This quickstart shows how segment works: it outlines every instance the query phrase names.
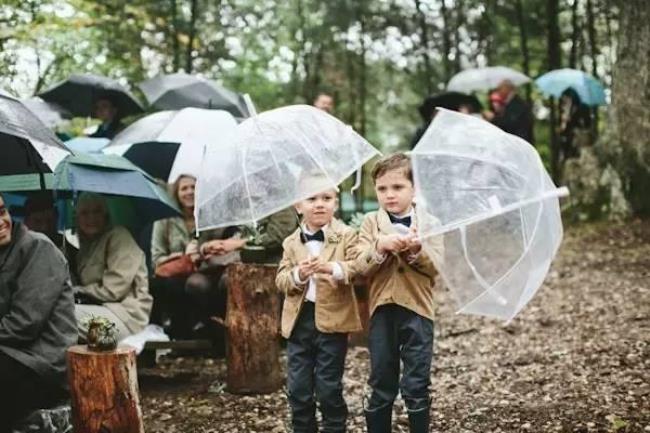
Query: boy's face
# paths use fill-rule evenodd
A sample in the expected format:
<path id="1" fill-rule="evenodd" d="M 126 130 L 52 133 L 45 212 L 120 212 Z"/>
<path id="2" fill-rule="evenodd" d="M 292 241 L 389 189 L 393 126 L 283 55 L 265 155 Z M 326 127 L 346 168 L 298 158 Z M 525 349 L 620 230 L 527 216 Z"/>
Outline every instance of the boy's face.
<path id="1" fill-rule="evenodd" d="M 406 177 L 403 171 L 398 169 L 388 171 L 375 179 L 375 190 L 380 207 L 389 212 L 396 215 L 400 215 L 409 210 L 414 198 L 414 190 L 412 182 Z"/>
<path id="2" fill-rule="evenodd" d="M 305 223 L 310 230 L 317 230 L 330 223 L 337 208 L 338 202 L 337 194 L 335 190 L 328 190 L 301 201 L 295 206 L 297 211 L 303 215 L 303 219 Z"/>

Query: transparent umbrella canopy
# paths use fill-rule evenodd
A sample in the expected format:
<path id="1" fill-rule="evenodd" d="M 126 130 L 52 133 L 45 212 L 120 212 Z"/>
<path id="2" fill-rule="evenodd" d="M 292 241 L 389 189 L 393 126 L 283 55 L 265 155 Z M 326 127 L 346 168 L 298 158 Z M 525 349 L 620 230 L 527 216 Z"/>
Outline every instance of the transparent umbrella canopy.
<path id="1" fill-rule="evenodd" d="M 349 126 L 323 111 L 307 105 L 294 105 L 267 111 L 246 120 L 237 126 L 227 138 L 223 137 L 222 146 L 207 148 L 197 185 L 197 206 L 195 210 L 198 230 L 253 223 L 298 201 L 330 188 L 334 188 L 379 152 Z"/>
<path id="2" fill-rule="evenodd" d="M 412 155 L 418 212 L 424 212 L 418 231 L 425 250 L 435 262 L 444 280 L 456 300 L 458 312 L 495 317 L 509 321 L 529 302 L 542 283 L 561 242 L 563 232 L 558 197 L 569 194 L 567 188 L 556 188 L 544 167 L 536 150 L 527 142 L 475 117 L 440 108 L 434 120 L 414 149 Z M 437 254 L 441 236 L 444 244 L 444 254 Z"/>

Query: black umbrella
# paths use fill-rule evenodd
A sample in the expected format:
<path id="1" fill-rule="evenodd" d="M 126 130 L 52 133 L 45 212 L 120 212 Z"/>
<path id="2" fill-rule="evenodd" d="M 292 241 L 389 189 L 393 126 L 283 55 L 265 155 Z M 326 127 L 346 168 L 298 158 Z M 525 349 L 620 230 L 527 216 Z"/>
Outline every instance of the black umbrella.
<path id="1" fill-rule="evenodd" d="M 115 80 L 107 77 L 91 74 L 72 74 L 69 78 L 60 82 L 38 95 L 44 100 L 58 104 L 76 116 L 85 117 L 93 116 L 93 110 L 95 103 L 98 99 L 108 99 L 117 107 L 119 118 L 143 112 L 143 108 L 134 96 L 125 87 Z"/>
<path id="2" fill-rule="evenodd" d="M 176 73 L 167 75 L 160 75 L 138 84 L 150 105 L 159 110 L 178 110 L 189 107 L 226 110 L 236 117 L 249 117 L 250 114 L 245 101 L 244 96 L 206 79 L 184 73 Z"/>
<path id="3" fill-rule="evenodd" d="M 127 151 L 123 153 L 123 156 L 155 178 L 167 181 L 179 148 L 181 143 L 149 142 L 140 142 L 132 145 Z"/>
<path id="4" fill-rule="evenodd" d="M 436 107 L 440 107 L 456 111 L 458 111 L 461 106 L 467 106 L 471 112 L 478 113 L 482 112 L 482 106 L 480 102 L 475 96 L 453 91 L 449 91 L 427 97 L 418 108 L 418 110 L 424 121 L 428 123 L 431 119 Z"/>
<path id="5" fill-rule="evenodd" d="M 58 162 L 71 153 L 49 128 L 44 125 L 38 118 L 17 99 L 6 93 L 0 91 L 0 149 L 2 157 L 0 159 L 0 176 L 4 177 L 0 183 L 0 191 L 32 189 L 45 186 L 44 174 L 52 172 Z"/>

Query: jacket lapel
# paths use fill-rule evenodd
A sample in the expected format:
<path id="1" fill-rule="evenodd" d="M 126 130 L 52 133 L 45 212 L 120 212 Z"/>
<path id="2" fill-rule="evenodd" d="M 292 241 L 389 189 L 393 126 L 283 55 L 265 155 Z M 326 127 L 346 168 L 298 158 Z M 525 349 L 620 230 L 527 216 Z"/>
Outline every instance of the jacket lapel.
<path id="1" fill-rule="evenodd" d="M 328 227 L 324 232 L 325 236 L 325 241 L 319 257 L 322 261 L 327 262 L 331 261 L 336 249 L 338 242 L 330 242 L 330 239 L 340 239 L 342 235 L 341 234 L 341 228 L 340 223 L 337 219 L 333 218 L 332 221 Z"/>
<path id="2" fill-rule="evenodd" d="M 394 228 L 390 220 L 388 213 L 384 209 L 380 208 L 376 213 L 377 223 L 379 232 L 386 235 L 389 234 L 395 234 L 398 232 Z"/>

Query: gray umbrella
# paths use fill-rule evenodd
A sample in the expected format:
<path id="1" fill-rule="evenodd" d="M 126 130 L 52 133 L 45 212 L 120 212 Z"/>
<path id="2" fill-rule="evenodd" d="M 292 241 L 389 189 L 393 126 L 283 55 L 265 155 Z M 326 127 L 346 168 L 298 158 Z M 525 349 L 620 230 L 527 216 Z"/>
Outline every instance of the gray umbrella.
<path id="1" fill-rule="evenodd" d="M 21 189 L 25 189 L 29 186 L 39 188 L 44 186 L 43 173 L 51 173 L 58 162 L 71 153 L 55 135 L 30 111 L 19 100 L 4 92 L 0 92 L 0 150 L 2 157 L 0 161 L 0 176 L 4 177 L 0 184 L 0 190 L 6 191 Z"/>
<path id="2" fill-rule="evenodd" d="M 159 110 L 178 110 L 189 107 L 226 110 L 236 117 L 249 117 L 250 115 L 243 96 L 206 79 L 184 73 L 176 73 L 167 75 L 160 75 L 138 84 L 150 105 Z"/>
<path id="3" fill-rule="evenodd" d="M 95 102 L 99 99 L 110 99 L 117 108 L 119 117 L 123 117 L 143 112 L 143 108 L 134 96 L 125 87 L 115 80 L 107 77 L 91 74 L 72 74 L 69 78 L 58 83 L 38 95 L 45 101 L 56 103 L 66 109 L 74 116 L 87 117 L 92 116 Z"/>
<path id="4" fill-rule="evenodd" d="M 47 102 L 38 97 L 31 97 L 33 98 L 22 99 L 21 102 L 49 128 L 54 128 L 61 124 L 64 120 L 72 117 L 68 111 L 56 103 Z"/>

